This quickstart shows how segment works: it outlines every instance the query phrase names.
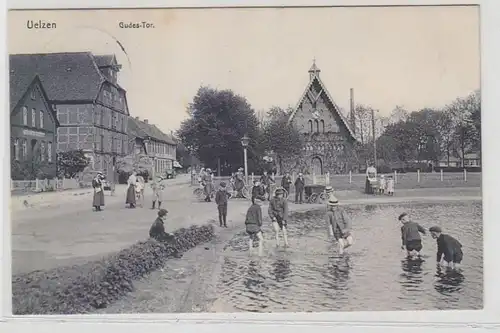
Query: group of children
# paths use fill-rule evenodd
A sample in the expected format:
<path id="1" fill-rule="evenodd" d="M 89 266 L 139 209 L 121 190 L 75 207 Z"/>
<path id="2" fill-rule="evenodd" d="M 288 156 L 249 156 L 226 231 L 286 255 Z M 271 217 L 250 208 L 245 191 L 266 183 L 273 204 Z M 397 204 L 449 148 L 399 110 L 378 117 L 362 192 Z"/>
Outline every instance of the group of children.
<path id="1" fill-rule="evenodd" d="M 345 249 L 351 246 L 354 242 L 351 230 L 351 220 L 333 193 L 333 188 L 329 186 L 325 189 L 328 199 L 326 209 L 326 219 L 329 236 L 334 238 L 337 243 L 339 255 L 343 253 Z M 449 235 L 443 233 L 440 227 L 434 226 L 428 229 L 433 239 L 437 240 L 437 252 L 436 259 L 440 264 L 455 268 L 460 265 L 463 258 L 462 246 L 459 241 Z M 285 248 L 289 246 L 288 240 L 287 225 L 289 213 L 287 200 L 284 195 L 285 191 L 281 188 L 277 188 L 269 201 L 268 212 L 275 234 L 276 246 L 280 247 L 280 233 L 282 234 Z M 397 217 L 401 224 L 402 249 L 406 250 L 409 259 L 419 259 L 422 248 L 422 239 L 420 234 L 426 235 L 426 230 L 421 225 L 412 221 L 406 212 Z M 258 242 L 259 255 L 262 255 L 264 239 L 262 229 L 262 211 L 261 202 L 266 199 L 261 195 L 252 195 L 251 204 L 247 211 L 245 221 L 246 231 L 249 236 L 249 249 L 253 252 L 254 242 Z M 221 182 L 215 198 L 218 209 L 219 221 L 221 227 L 227 228 L 227 210 L 228 198 L 225 182 Z M 163 241 L 172 239 L 173 236 L 164 231 L 164 221 L 168 212 L 164 209 L 159 209 L 158 216 L 150 230 L 150 237 Z"/>
<path id="2" fill-rule="evenodd" d="M 377 181 L 376 186 L 374 193 L 377 194 L 382 194 L 380 195 L 386 194 L 392 196 L 394 195 L 394 179 L 392 175 L 388 175 L 386 178 L 384 174 L 380 175 Z"/>
<path id="3" fill-rule="evenodd" d="M 439 264 L 453 268 L 458 268 L 463 258 L 462 244 L 452 236 L 442 233 L 442 229 L 436 225 L 428 229 L 433 239 L 436 239 L 437 243 L 437 252 L 436 259 Z M 420 257 L 420 252 L 423 248 L 420 234 L 426 235 L 426 231 L 422 226 L 415 222 L 411 221 L 409 216 L 406 212 L 399 216 L 399 221 L 403 224 L 401 228 L 402 244 L 402 249 L 407 251 L 408 258 L 412 259 L 416 259 Z"/>

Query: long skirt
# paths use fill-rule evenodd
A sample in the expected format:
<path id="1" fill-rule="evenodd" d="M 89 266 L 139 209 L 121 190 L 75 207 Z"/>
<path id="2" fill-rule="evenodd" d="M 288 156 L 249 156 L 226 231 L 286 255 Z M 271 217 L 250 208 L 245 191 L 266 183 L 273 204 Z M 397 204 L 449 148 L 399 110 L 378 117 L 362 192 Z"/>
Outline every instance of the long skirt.
<path id="1" fill-rule="evenodd" d="M 104 206 L 104 193 L 102 190 L 98 192 L 94 191 L 93 199 L 93 203 L 92 205 L 93 207 L 97 207 Z"/>
<path id="2" fill-rule="evenodd" d="M 365 189 L 365 193 L 368 194 L 373 194 L 373 189 L 372 189 L 370 181 L 368 177 L 366 177 Z"/>
<path id="3" fill-rule="evenodd" d="M 136 200 L 135 185 L 130 184 L 127 190 L 126 200 L 126 204 L 130 204 L 134 205 L 136 204 Z"/>

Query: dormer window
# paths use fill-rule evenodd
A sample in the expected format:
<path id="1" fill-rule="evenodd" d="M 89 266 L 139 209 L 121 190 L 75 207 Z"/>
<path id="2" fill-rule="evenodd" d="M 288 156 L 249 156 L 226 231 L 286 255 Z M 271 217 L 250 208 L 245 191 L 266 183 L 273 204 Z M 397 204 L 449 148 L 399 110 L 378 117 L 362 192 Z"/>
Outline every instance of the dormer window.
<path id="1" fill-rule="evenodd" d="M 35 100 L 36 98 L 36 91 L 34 87 L 30 92 L 30 96 L 32 100 Z"/>

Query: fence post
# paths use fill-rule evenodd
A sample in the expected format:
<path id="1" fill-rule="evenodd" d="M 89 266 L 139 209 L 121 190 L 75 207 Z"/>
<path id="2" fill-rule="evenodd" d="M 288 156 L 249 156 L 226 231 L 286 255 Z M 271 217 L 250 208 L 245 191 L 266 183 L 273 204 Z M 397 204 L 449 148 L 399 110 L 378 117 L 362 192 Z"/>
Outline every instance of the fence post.
<path id="1" fill-rule="evenodd" d="M 325 181 L 326 185 L 330 185 L 330 174 L 328 171 L 326 174 Z"/>
<path id="2" fill-rule="evenodd" d="M 442 183 L 443 181 L 443 169 L 440 169 L 440 179 Z"/>
<path id="3" fill-rule="evenodd" d="M 315 183 L 316 185 L 316 176 L 315 172 L 313 172 L 312 177 L 313 186 Z"/>
<path id="4" fill-rule="evenodd" d="M 417 182 L 420 183 L 420 169 L 417 169 Z"/>
<path id="5" fill-rule="evenodd" d="M 253 185 L 254 179 L 254 174 L 252 171 L 251 178 L 251 182 Z"/>
<path id="6" fill-rule="evenodd" d="M 467 182 L 467 171 L 464 167 L 464 181 Z"/>
<path id="7" fill-rule="evenodd" d="M 397 184 L 397 170 L 394 170 L 394 183 Z"/>
<path id="8" fill-rule="evenodd" d="M 37 191 L 38 193 L 39 189 L 39 181 L 36 177 L 35 182 L 35 191 Z"/>
<path id="9" fill-rule="evenodd" d="M 352 182 L 352 172 L 350 169 L 349 174 L 349 184 L 353 183 Z"/>

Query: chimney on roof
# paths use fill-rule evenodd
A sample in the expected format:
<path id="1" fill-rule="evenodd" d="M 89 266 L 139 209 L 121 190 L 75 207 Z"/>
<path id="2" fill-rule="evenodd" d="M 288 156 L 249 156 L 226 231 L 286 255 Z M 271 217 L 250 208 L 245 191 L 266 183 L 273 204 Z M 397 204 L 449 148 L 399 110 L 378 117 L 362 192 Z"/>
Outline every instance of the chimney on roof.
<path id="1" fill-rule="evenodd" d="M 149 124 L 148 119 L 144 119 L 144 123 Z"/>

